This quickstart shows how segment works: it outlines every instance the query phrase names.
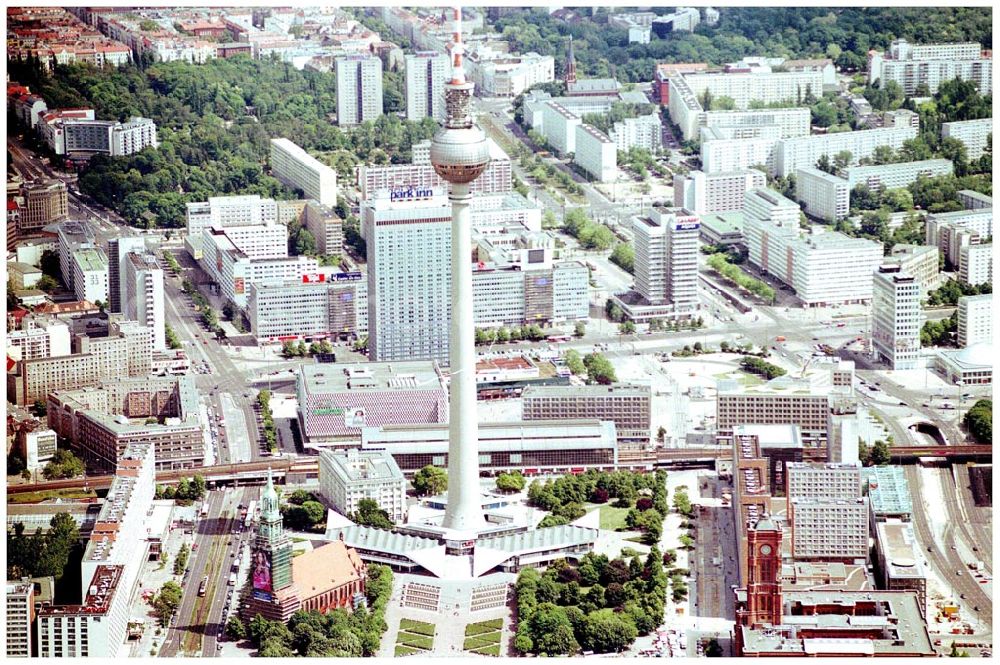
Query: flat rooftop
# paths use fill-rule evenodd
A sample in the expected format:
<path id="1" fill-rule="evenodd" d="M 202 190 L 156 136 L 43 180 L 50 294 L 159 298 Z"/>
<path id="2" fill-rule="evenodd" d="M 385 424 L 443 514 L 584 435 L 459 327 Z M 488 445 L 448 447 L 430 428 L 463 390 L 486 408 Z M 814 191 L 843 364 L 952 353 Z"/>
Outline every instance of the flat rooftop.
<path id="1" fill-rule="evenodd" d="M 912 524 L 898 521 L 876 523 L 876 530 L 877 539 L 885 559 L 889 579 L 919 579 L 926 578 L 926 573 L 921 561 L 922 557 L 914 533 Z"/>
<path id="2" fill-rule="evenodd" d="M 476 365 L 476 373 L 481 373 L 497 371 L 504 371 L 529 370 L 537 368 L 533 363 L 524 356 L 518 356 L 509 358 L 497 358 L 477 360 Z"/>
<path id="3" fill-rule="evenodd" d="M 321 364 L 303 365 L 300 369 L 300 377 L 307 394 L 321 394 L 351 392 L 426 390 L 440 389 L 442 387 L 440 374 L 436 363 L 432 361 L 412 361 L 410 362 L 396 362 L 353 364 Z"/>
<path id="4" fill-rule="evenodd" d="M 364 480 L 388 480 L 403 479 L 404 475 L 389 452 L 382 450 L 361 451 L 353 449 L 348 451 L 340 450 L 323 450 L 320 454 L 321 458 L 331 462 L 335 472 L 342 481 L 350 482 Z"/>
<path id="5" fill-rule="evenodd" d="M 733 435 L 757 436 L 760 448 L 802 448 L 803 446 L 798 425 L 790 424 L 768 425 L 742 425 L 733 428 Z"/>
<path id="6" fill-rule="evenodd" d="M 100 616 L 106 614 L 110 608 L 112 599 L 116 591 L 124 570 L 124 566 L 118 565 L 98 565 L 89 586 L 83 603 L 79 605 L 45 606 L 41 607 L 38 612 L 40 617 L 49 616 L 55 617 L 67 615 L 75 615 Z"/>
<path id="7" fill-rule="evenodd" d="M 863 591 L 873 588 L 872 582 L 864 565 L 847 564 L 840 562 L 811 562 L 797 561 L 782 565 L 782 590 L 806 590 L 810 591 L 837 590 Z"/>
<path id="8" fill-rule="evenodd" d="M 76 251 L 73 255 L 75 260 L 82 270 L 87 272 L 98 271 L 106 271 L 108 264 L 103 252 L 94 248 L 84 248 Z"/>
<path id="9" fill-rule="evenodd" d="M 927 656 L 936 656 L 928 630 L 920 612 L 916 593 L 909 591 L 867 591 L 787 591 L 783 593 L 786 610 L 792 608 L 796 613 L 784 615 L 781 627 L 766 626 L 758 629 L 742 628 L 746 650 L 752 653 L 782 652 L 788 654 L 814 654 L 901 655 L 917 654 Z M 806 638 L 791 638 L 790 634 L 793 627 L 800 631 L 817 630 L 842 637 Z M 805 615 L 812 607 L 838 605 L 844 608 L 845 614 L 825 614 Z M 878 605 L 878 615 L 849 615 L 858 605 Z M 852 633 L 868 632 L 880 629 L 884 636 L 876 639 L 852 637 Z"/>
<path id="10" fill-rule="evenodd" d="M 580 398 L 619 397 L 642 397 L 649 398 L 651 394 L 651 387 L 631 384 L 620 384 L 602 385 L 567 386 L 527 386 L 522 393 L 522 398 L 544 398 L 565 397 Z"/>

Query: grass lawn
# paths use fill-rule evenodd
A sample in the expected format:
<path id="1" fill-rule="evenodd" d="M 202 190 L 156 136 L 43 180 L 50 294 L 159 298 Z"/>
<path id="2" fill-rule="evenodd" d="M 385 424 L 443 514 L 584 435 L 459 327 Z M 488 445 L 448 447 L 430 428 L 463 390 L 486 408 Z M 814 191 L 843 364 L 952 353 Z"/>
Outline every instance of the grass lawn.
<path id="1" fill-rule="evenodd" d="M 465 636 L 472 636 L 484 633 L 501 630 L 503 623 L 503 619 L 496 619 L 467 625 L 465 631 Z"/>
<path id="2" fill-rule="evenodd" d="M 397 644 L 395 647 L 395 651 L 394 653 L 395 657 L 401 657 L 415 654 L 422 653 L 422 650 L 416 649 L 411 648 Z"/>
<path id="3" fill-rule="evenodd" d="M 463 645 L 463 649 L 468 651 L 485 647 L 495 644 L 499 645 L 501 638 L 501 634 L 499 630 L 493 632 L 466 638 Z"/>
<path id="4" fill-rule="evenodd" d="M 737 381 L 741 386 L 748 387 L 752 387 L 764 383 L 764 380 L 758 375 L 748 373 L 738 369 L 733 371 L 714 374 L 713 378 L 717 380 L 722 379 L 731 379 Z"/>
<path id="5" fill-rule="evenodd" d="M 397 644 L 402 644 L 410 647 L 414 647 L 422 649 L 429 650 L 433 647 L 433 637 L 400 631 L 397 636 Z"/>
<path id="6" fill-rule="evenodd" d="M 494 644 L 487 646 L 481 648 L 472 650 L 471 652 L 480 655 L 484 655 L 498 657 L 500 654 L 500 644 Z"/>
<path id="7" fill-rule="evenodd" d="M 616 531 L 626 529 L 626 519 L 629 509 L 623 508 L 616 508 L 608 504 L 605 504 L 600 506 L 600 529 Z"/>
<path id="8" fill-rule="evenodd" d="M 73 500 L 74 499 L 96 498 L 97 496 L 93 490 L 71 489 L 55 489 L 32 492 L 8 494 L 8 503 L 17 504 L 36 503 L 47 499 L 56 498 Z"/>
<path id="9" fill-rule="evenodd" d="M 435 634 L 435 626 L 434 624 L 403 618 L 400 622 L 400 630 L 421 635 L 432 636 Z"/>

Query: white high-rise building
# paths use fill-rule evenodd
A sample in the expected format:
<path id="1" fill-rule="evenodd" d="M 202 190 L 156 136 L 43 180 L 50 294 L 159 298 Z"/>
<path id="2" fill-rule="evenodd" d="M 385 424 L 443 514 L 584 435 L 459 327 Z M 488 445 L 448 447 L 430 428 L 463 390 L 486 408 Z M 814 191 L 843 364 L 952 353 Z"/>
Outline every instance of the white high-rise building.
<path id="1" fill-rule="evenodd" d="M 71 340 L 69 326 L 66 322 L 54 317 L 51 318 L 33 314 L 28 314 L 21 320 L 20 329 L 10 330 L 7 334 L 7 350 L 18 349 L 15 359 L 24 360 L 62 356 L 71 354 Z"/>
<path id="2" fill-rule="evenodd" d="M 337 205 L 337 178 L 335 170 L 319 161 L 293 142 L 285 138 L 271 139 L 271 148 L 270 161 L 273 175 L 288 186 L 302 190 L 306 198 L 316 199 L 321 205 L 332 206 Z"/>
<path id="3" fill-rule="evenodd" d="M 794 174 L 797 169 L 815 167 L 820 157 L 826 155 L 832 162 L 838 153 L 847 152 L 851 153 L 851 163 L 857 163 L 860 159 L 872 156 L 876 148 L 886 145 L 896 151 L 908 140 L 916 138 L 919 128 L 901 121 L 892 127 L 781 139 L 777 142 L 775 150 L 775 167 L 772 173 L 784 177 Z M 901 109 L 896 114 L 911 113 Z"/>
<path id="4" fill-rule="evenodd" d="M 795 178 L 796 192 L 796 199 L 805 206 L 804 213 L 829 222 L 833 222 L 847 217 L 849 213 L 850 201 L 850 185 L 846 180 L 815 168 L 811 167 L 797 170 Z"/>
<path id="5" fill-rule="evenodd" d="M 57 232 L 58 236 L 57 245 L 60 263 L 60 272 L 64 283 L 67 288 L 75 291 L 75 261 L 74 256 L 77 250 L 95 247 L 95 237 L 93 231 L 87 222 L 70 220 L 59 224 Z"/>
<path id="6" fill-rule="evenodd" d="M 575 149 L 573 161 L 599 182 L 613 182 L 618 176 L 617 160 L 617 147 L 615 142 L 604 133 L 589 124 L 579 124 L 575 130 L 576 137 L 575 144 Z"/>
<path id="7" fill-rule="evenodd" d="M 367 121 L 373 121 L 383 114 L 382 60 L 376 56 L 358 55 L 351 55 L 336 59 L 336 87 L 338 124 L 342 126 L 360 124 Z"/>
<path id="8" fill-rule="evenodd" d="M 868 83 L 880 81 L 883 86 L 890 81 L 898 83 L 907 96 L 914 96 L 919 86 L 926 86 L 928 95 L 936 94 L 941 83 L 957 78 L 974 82 L 983 96 L 989 96 L 992 89 L 992 60 L 977 42 L 927 44 L 911 44 L 904 39 L 892 41 L 888 53 L 870 51 L 868 58 Z"/>
<path id="9" fill-rule="evenodd" d="M 247 310 L 252 335 L 260 342 L 298 337 L 329 336 L 350 339 L 361 339 L 368 335 L 367 281 L 363 273 L 320 273 L 315 276 L 318 281 L 312 281 L 312 277 L 279 282 L 273 281 L 250 285 Z"/>
<path id="10" fill-rule="evenodd" d="M 303 276 L 315 273 L 319 265 L 315 258 L 304 256 L 289 257 L 287 251 L 287 227 L 274 223 L 251 226 L 214 227 L 203 233 L 203 256 L 200 264 L 219 286 L 221 295 L 241 309 L 246 307 L 249 288 L 251 284 L 274 281 L 301 280 Z"/>
<path id="11" fill-rule="evenodd" d="M 130 253 L 125 256 L 124 269 L 121 276 L 122 284 L 122 312 L 126 319 L 137 321 L 151 330 L 153 335 L 153 350 L 166 350 L 165 327 L 165 314 L 163 284 L 163 271 L 153 254 Z"/>
<path id="12" fill-rule="evenodd" d="M 91 247 L 76 250 L 73 254 L 73 288 L 77 300 L 90 302 L 95 304 L 99 302 L 107 304 L 109 297 L 109 286 L 108 263 L 107 258 L 102 249 Z"/>
<path id="13" fill-rule="evenodd" d="M 920 332 L 923 324 L 922 295 L 919 282 L 912 276 L 902 271 L 899 265 L 882 265 L 874 274 L 872 301 L 872 352 L 878 360 L 887 363 L 893 370 L 916 369 L 920 353 Z"/>
<path id="14" fill-rule="evenodd" d="M 547 55 L 543 56 L 533 52 L 518 54 L 512 54 L 504 50 L 495 49 L 485 42 L 477 42 L 469 46 L 465 61 L 470 81 L 475 84 L 478 95 L 484 97 L 500 97 L 513 98 L 537 84 L 554 81 L 554 58 Z"/>
<path id="15" fill-rule="evenodd" d="M 414 196 L 401 199 L 377 198 L 364 203 L 361 210 L 363 234 L 367 244 L 369 324 L 369 350 L 371 361 L 436 359 L 445 363 L 448 357 L 451 310 L 449 287 L 451 276 L 451 208 L 443 195 L 432 190 L 414 190 Z"/>
<path id="16" fill-rule="evenodd" d="M 883 248 L 881 243 L 861 238 L 853 238 L 837 232 L 811 233 L 792 242 L 791 280 L 784 280 L 793 287 L 797 296 L 808 307 L 868 303 L 872 297 L 873 272 L 883 257 Z"/>
<path id="17" fill-rule="evenodd" d="M 885 263 L 895 263 L 899 265 L 902 271 L 916 278 L 921 287 L 922 293 L 925 299 L 931 290 L 938 288 L 941 278 L 939 267 L 939 251 L 937 247 L 924 245 L 906 244 L 898 244 L 893 246 L 891 254 L 885 258 Z"/>
<path id="18" fill-rule="evenodd" d="M 26 468 L 33 472 L 44 467 L 54 456 L 57 450 L 57 433 L 49 428 L 39 428 L 30 431 L 24 430 L 19 430 L 16 435 L 16 445 L 24 460 Z"/>
<path id="19" fill-rule="evenodd" d="M 806 462 L 789 462 L 786 466 L 786 491 L 789 499 L 800 498 L 840 500 L 850 500 L 858 497 L 862 494 L 861 473 L 861 466 L 852 464 L 821 464 Z"/>
<path id="20" fill-rule="evenodd" d="M 393 522 L 399 523 L 404 520 L 407 512 L 406 479 L 390 453 L 385 450 L 361 451 L 355 448 L 348 450 L 321 450 L 319 458 L 319 482 L 321 495 L 342 515 L 349 516 L 357 510 L 359 502 L 363 499 L 374 500 Z"/>
<path id="21" fill-rule="evenodd" d="M 434 171 L 424 147 L 418 144 L 414 146 L 413 160 L 412 164 L 376 165 L 366 165 L 358 167 L 358 185 L 360 192 L 359 200 L 367 200 L 385 191 L 394 190 L 437 188 L 443 187 L 447 183 Z M 472 194 L 477 197 L 486 194 L 496 194 L 510 192 L 513 188 L 513 182 L 511 160 L 495 142 L 488 139 L 487 143 L 490 154 L 490 162 L 485 171 L 472 182 Z"/>
<path id="22" fill-rule="evenodd" d="M 941 138 L 954 138 L 965 144 L 968 160 L 975 160 L 982 156 L 987 146 L 987 138 L 993 133 L 993 117 L 982 119 L 941 123 Z"/>
<path id="23" fill-rule="evenodd" d="M 674 193 L 674 206 L 686 208 L 699 215 L 715 212 L 739 211 L 743 209 L 745 196 L 747 192 L 753 189 L 766 187 L 766 178 L 765 173 L 755 168 L 746 170 L 708 174 L 700 170 L 692 171 L 686 175 L 676 174 L 673 181 Z"/>
<path id="24" fill-rule="evenodd" d="M 445 120 L 444 93 L 444 85 L 449 73 L 449 59 L 447 54 L 434 51 L 420 51 L 405 56 L 405 77 L 406 115 L 407 119 L 416 121 L 426 117 L 431 117 L 441 123 Z"/>
<path id="25" fill-rule="evenodd" d="M 545 104 L 542 110 L 543 123 L 542 131 L 546 139 L 556 151 L 563 155 L 576 152 L 576 143 L 577 129 L 582 126 L 582 120 L 578 115 L 570 111 L 560 104 L 553 101 Z"/>
<path id="26" fill-rule="evenodd" d="M 793 107 L 777 109 L 762 109 L 723 111 L 706 111 L 698 116 L 697 126 L 702 127 L 737 128 L 747 129 L 774 126 L 780 128 L 780 138 L 788 138 L 809 135 L 810 131 L 811 117 L 809 109 L 805 107 Z M 697 134 L 692 134 L 689 138 L 695 138 Z"/>
<path id="27" fill-rule="evenodd" d="M 851 238 L 837 232 L 824 232 L 814 227 L 812 234 L 800 236 L 798 205 L 771 189 L 749 191 L 744 203 L 744 229 L 750 262 L 793 288 L 800 299 L 809 307 L 868 302 L 872 296 L 872 275 L 882 256 L 882 244 L 858 238 Z"/>
<path id="28" fill-rule="evenodd" d="M 32 658 L 34 603 L 34 584 L 27 578 L 22 581 L 7 581 L 6 590 L 5 655 L 9 658 Z"/>
<path id="29" fill-rule="evenodd" d="M 775 168 L 775 150 L 779 140 L 774 136 L 741 137 L 726 135 L 731 133 L 719 128 L 702 128 L 701 133 L 702 140 L 700 150 L 702 169 L 706 174 L 713 174 L 751 169 L 757 167 L 765 169 L 772 174 Z"/>
<path id="30" fill-rule="evenodd" d="M 626 151 L 634 147 L 639 147 L 654 153 L 662 149 L 662 140 L 663 128 L 661 119 L 656 112 L 635 118 L 628 118 L 614 124 L 610 137 L 616 144 L 617 150 Z"/>
<path id="31" fill-rule="evenodd" d="M 788 501 L 788 515 L 792 528 L 792 557 L 816 560 L 828 559 L 846 561 L 865 559 L 868 553 L 869 518 L 867 500 L 862 497 L 860 466 L 852 464 L 789 462 L 786 466 L 786 482 Z"/>
<path id="32" fill-rule="evenodd" d="M 682 31 L 693 32 L 701 20 L 698 8 L 682 7 L 678 7 L 674 12 L 653 18 L 650 25 L 653 32 L 660 38 L 666 38 L 669 33 Z"/>
<path id="33" fill-rule="evenodd" d="M 744 218 L 770 222 L 782 226 L 787 225 L 797 228 L 800 220 L 800 206 L 790 199 L 769 188 L 759 188 L 746 193 L 743 206 Z"/>
<path id="34" fill-rule="evenodd" d="M 992 294 L 960 297 L 958 301 L 958 345 L 963 348 L 972 346 L 976 344 L 992 345 L 992 322 L 993 318 L 992 305 Z"/>
<path id="35" fill-rule="evenodd" d="M 823 75 L 822 71 L 774 72 L 768 67 L 764 67 L 754 72 L 719 73 L 711 72 L 685 74 L 684 79 L 698 100 L 702 99 L 706 90 L 713 98 L 726 97 L 733 99 L 738 110 L 747 110 L 751 100 L 765 103 L 778 102 L 798 102 L 810 93 L 817 98 L 823 94 Z"/>
<path id="36" fill-rule="evenodd" d="M 959 273 L 959 280 L 969 285 L 978 285 L 988 282 L 992 282 L 992 243 L 986 244 L 970 244 L 962 246 L 960 250 Z"/>
<path id="37" fill-rule="evenodd" d="M 851 189 L 861 184 L 865 185 L 871 190 L 878 190 L 895 189 L 905 187 L 922 177 L 935 177 L 945 175 L 950 175 L 953 171 L 953 165 L 950 160 L 942 159 L 932 159 L 917 161 L 875 165 L 855 166 L 844 169 L 843 175 Z"/>
<path id="38" fill-rule="evenodd" d="M 189 236 L 199 235 L 205 230 L 211 227 L 248 226 L 278 222 L 277 202 L 272 199 L 264 199 L 257 195 L 236 195 L 238 196 L 212 197 L 207 201 L 188 203 L 186 212 L 187 232 Z"/>
<path id="39" fill-rule="evenodd" d="M 673 303 L 680 309 L 697 308 L 697 257 L 700 228 L 698 218 L 686 210 L 654 209 L 649 217 L 636 217 L 634 223 L 636 256 L 635 261 L 635 279 L 636 291 L 651 304 Z"/>

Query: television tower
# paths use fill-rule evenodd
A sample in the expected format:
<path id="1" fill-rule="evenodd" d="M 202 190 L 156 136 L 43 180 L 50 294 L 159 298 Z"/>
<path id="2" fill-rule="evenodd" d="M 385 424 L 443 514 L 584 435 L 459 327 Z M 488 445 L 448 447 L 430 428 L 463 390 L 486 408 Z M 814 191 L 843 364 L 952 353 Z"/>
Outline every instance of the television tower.
<path id="1" fill-rule="evenodd" d="M 464 48 L 461 37 L 461 9 L 456 9 L 452 50 L 452 77 L 445 85 L 446 119 L 443 128 L 434 136 L 430 151 L 430 160 L 437 174 L 450 184 L 449 199 L 452 207 L 451 256 L 452 283 L 451 288 L 452 318 L 450 332 L 450 401 L 448 477 L 449 481 L 447 506 L 442 526 L 455 532 L 468 532 L 471 538 L 486 525 L 482 510 L 479 477 L 477 406 L 476 402 L 474 328 L 472 294 L 470 183 L 482 174 L 490 160 L 485 134 L 472 120 L 471 105 L 474 85 L 466 80 L 463 64 Z"/>

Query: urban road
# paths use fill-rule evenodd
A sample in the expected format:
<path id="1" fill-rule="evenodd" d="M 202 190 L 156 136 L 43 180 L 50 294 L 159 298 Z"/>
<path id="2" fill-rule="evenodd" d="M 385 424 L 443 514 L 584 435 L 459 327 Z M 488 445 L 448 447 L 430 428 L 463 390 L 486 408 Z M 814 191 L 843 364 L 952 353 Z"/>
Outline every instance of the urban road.
<path id="1" fill-rule="evenodd" d="M 961 535 L 954 519 L 949 519 L 942 538 L 938 539 L 932 531 L 928 505 L 925 502 L 919 468 L 912 466 L 905 468 L 914 511 L 912 521 L 915 527 L 920 541 L 926 548 L 927 558 L 942 580 L 964 598 L 961 602 L 965 611 L 976 616 L 988 632 L 992 624 L 992 600 L 980 584 L 969 572 L 967 565 L 951 545 Z M 958 510 L 957 499 L 945 497 L 946 510 L 951 518 Z"/>
<path id="2" fill-rule="evenodd" d="M 239 504 L 245 505 L 259 496 L 259 488 L 246 487 L 230 491 L 214 491 L 207 494 L 209 506 L 208 515 L 197 522 L 195 533 L 196 550 L 191 552 L 187 571 L 182 581 L 183 590 L 181 603 L 169 628 L 159 657 L 191 656 L 216 657 L 226 615 L 238 602 L 239 585 L 233 586 L 228 585 L 230 569 L 251 536 L 252 531 L 240 531 L 237 526 L 240 517 Z M 207 581 L 205 596 L 199 596 L 198 592 L 201 582 L 205 577 Z M 227 597 L 235 590 L 235 599 L 227 603 Z"/>

